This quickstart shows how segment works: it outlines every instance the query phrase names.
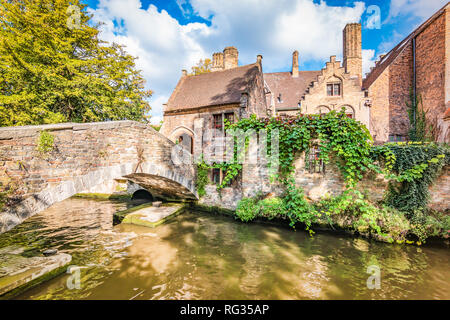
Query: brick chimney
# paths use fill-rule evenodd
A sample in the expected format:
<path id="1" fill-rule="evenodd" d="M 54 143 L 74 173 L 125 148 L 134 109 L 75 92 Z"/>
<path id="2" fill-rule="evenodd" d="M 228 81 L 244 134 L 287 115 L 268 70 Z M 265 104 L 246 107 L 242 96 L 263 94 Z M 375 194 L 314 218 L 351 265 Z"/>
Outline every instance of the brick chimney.
<path id="1" fill-rule="evenodd" d="M 292 77 L 296 78 L 297 77 L 299 76 L 299 54 L 297 50 L 293 52 L 292 61 Z"/>
<path id="2" fill-rule="evenodd" d="M 343 47 L 344 67 L 347 73 L 350 73 L 350 75 L 355 77 L 359 77 L 361 83 L 362 77 L 362 45 L 361 24 L 357 23 L 353 23 L 351 24 L 347 24 L 343 32 Z"/>
<path id="3" fill-rule="evenodd" d="M 213 59 L 212 64 L 211 71 L 218 71 L 223 70 L 224 66 L 224 54 L 219 52 L 220 53 L 214 53 L 213 55 Z"/>
<path id="4" fill-rule="evenodd" d="M 223 52 L 224 64 L 224 69 L 229 69 L 234 68 L 238 66 L 238 50 L 234 47 L 226 47 Z"/>

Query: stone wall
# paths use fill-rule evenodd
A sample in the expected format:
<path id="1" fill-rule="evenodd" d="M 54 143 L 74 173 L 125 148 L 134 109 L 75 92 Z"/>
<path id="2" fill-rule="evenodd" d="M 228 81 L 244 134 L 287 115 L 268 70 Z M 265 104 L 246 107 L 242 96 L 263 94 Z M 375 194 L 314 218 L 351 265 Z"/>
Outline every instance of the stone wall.
<path id="1" fill-rule="evenodd" d="M 244 164 L 242 173 L 233 184 L 231 187 L 225 188 L 218 192 L 215 185 L 211 184 L 206 187 L 206 195 L 199 200 L 201 204 L 235 210 L 239 201 L 243 198 L 248 197 L 254 197 L 259 193 L 266 196 L 270 194 L 278 196 L 282 195 L 284 191 L 284 186 L 277 181 L 271 183 L 267 172 L 264 165 Z M 345 185 L 344 180 L 338 168 L 332 159 L 325 167 L 325 173 L 310 173 L 305 167 L 305 153 L 297 155 L 294 163 L 295 169 L 294 176 L 296 185 L 303 188 L 306 198 L 311 201 L 317 201 L 326 196 L 336 196 L 342 193 L 345 189 Z M 431 198 L 429 207 L 442 212 L 446 212 L 450 210 L 450 166 L 446 166 L 443 170 L 438 178 L 430 188 L 430 192 Z M 380 174 L 378 175 L 369 175 L 359 182 L 357 189 L 367 196 L 370 201 L 377 202 L 382 200 L 388 185 L 388 181 Z"/>
<path id="2" fill-rule="evenodd" d="M 450 211 L 450 166 L 446 166 L 443 170 L 441 174 L 430 189 L 431 201 L 430 207 L 435 210 L 442 211 Z"/>
<path id="3" fill-rule="evenodd" d="M 46 208 L 52 204 L 84 191 L 95 192 L 100 185 L 101 191 L 112 190 L 117 186 L 114 180 L 130 174 L 153 174 L 172 179 L 194 192 L 194 170 L 192 165 L 176 166 L 171 162 L 173 143 L 148 125 L 131 121 L 117 121 L 113 122 L 78 124 L 70 123 L 51 125 L 0 128 L 0 170 L 2 182 L 15 181 L 20 187 L 16 194 L 18 203 L 7 208 L 7 212 L 0 213 L 0 232 L 5 231 L 30 216 Z M 41 131 L 48 131 L 54 138 L 54 147 L 52 151 L 42 154 L 36 151 Z"/>
<path id="4" fill-rule="evenodd" d="M 260 164 L 248 164 L 248 158 L 246 163 L 244 163 L 242 173 L 233 184 L 233 185 L 218 192 L 215 185 L 208 185 L 206 189 L 206 196 L 201 199 L 200 203 L 211 206 L 218 206 L 228 209 L 235 210 L 238 202 L 245 197 L 253 197 L 260 193 L 264 195 L 271 194 L 281 196 L 284 191 L 284 186 L 278 181 L 271 182 L 270 178 L 265 166 Z M 316 201 L 327 195 L 334 196 L 339 195 L 344 189 L 344 183 L 338 168 L 332 162 L 325 167 L 325 173 L 309 173 L 305 167 L 305 154 L 302 153 L 297 155 L 294 165 L 296 169 L 294 175 L 296 185 L 303 188 L 306 197 L 311 200 Z"/>

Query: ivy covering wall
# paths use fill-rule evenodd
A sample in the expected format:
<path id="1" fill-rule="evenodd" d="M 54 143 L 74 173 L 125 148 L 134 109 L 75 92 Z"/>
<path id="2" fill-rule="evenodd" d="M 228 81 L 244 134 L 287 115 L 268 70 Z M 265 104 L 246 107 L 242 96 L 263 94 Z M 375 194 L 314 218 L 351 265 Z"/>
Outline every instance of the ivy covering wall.
<path id="1" fill-rule="evenodd" d="M 253 116 L 225 126 L 227 130 L 257 131 L 265 130 L 267 135 L 269 159 L 271 152 L 271 136 L 275 129 L 279 134 L 279 169 L 272 177 L 283 183 L 286 191 L 281 198 L 266 199 L 261 195 L 252 199 L 244 199 L 238 204 L 236 215 L 240 220 L 247 222 L 257 218 L 272 219 L 277 218 L 287 220 L 293 228 L 300 225 L 312 233 L 313 225 L 325 224 L 332 228 L 337 227 L 380 240 L 390 242 L 412 242 L 421 243 L 431 236 L 448 237 L 450 228 L 450 216 L 440 213 L 432 213 L 427 208 L 429 197 L 428 189 L 438 175 L 443 166 L 450 164 L 450 147 L 431 143 L 392 143 L 381 146 L 374 146 L 370 133 L 364 125 L 346 116 L 344 112 L 331 112 L 323 115 L 311 115 L 286 118 L 257 118 Z M 319 157 L 326 165 L 332 157 L 345 180 L 346 189 L 340 196 L 324 198 L 316 203 L 311 203 L 306 200 L 302 189 L 296 186 L 293 178 L 295 154 L 306 152 L 317 143 L 320 149 Z M 242 170 L 242 164 L 237 161 L 248 150 L 248 137 L 243 148 L 239 148 L 239 143 L 235 143 L 233 161 L 226 163 L 198 164 L 202 174 L 199 185 L 201 191 L 207 181 L 206 171 L 211 168 L 221 168 L 224 173 L 224 180 L 216 187 L 219 191 L 236 178 Z M 384 200 L 378 203 L 371 203 L 355 186 L 368 173 L 382 174 L 390 181 Z"/>

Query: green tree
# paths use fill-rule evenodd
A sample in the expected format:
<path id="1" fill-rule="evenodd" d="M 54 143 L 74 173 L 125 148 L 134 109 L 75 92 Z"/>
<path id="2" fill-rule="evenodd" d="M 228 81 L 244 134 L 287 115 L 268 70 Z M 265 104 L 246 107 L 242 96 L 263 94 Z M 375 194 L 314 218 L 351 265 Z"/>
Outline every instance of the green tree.
<path id="1" fill-rule="evenodd" d="M 86 13 L 86 5 L 77 0 L 0 0 L 0 126 L 10 126 L 64 122 L 68 121 L 81 122 L 116 120 L 148 120 L 149 104 L 147 100 L 151 95 L 151 91 L 144 88 L 145 82 L 140 71 L 136 70 L 134 58 L 126 53 L 121 45 L 114 44 L 110 45 L 98 38 L 98 26 L 94 27 L 89 24 L 91 16 Z"/>
<path id="2" fill-rule="evenodd" d="M 206 58 L 207 59 L 200 59 L 196 66 L 192 67 L 192 73 L 189 75 L 197 75 L 211 72 L 212 62 L 210 59 Z"/>

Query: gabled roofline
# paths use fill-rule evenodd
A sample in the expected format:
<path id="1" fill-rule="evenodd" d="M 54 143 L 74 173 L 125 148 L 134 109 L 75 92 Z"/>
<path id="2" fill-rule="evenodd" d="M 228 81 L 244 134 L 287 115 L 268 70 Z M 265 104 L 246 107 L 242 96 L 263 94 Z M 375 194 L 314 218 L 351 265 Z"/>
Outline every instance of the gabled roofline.
<path id="1" fill-rule="evenodd" d="M 384 71 L 400 54 L 404 52 L 407 42 L 416 37 L 420 34 L 431 24 L 443 14 L 445 13 L 447 9 L 450 4 L 448 1 L 446 5 L 445 5 L 412 32 L 404 39 L 384 56 L 371 71 L 363 80 L 363 89 L 368 89 L 378 78 Z"/>

